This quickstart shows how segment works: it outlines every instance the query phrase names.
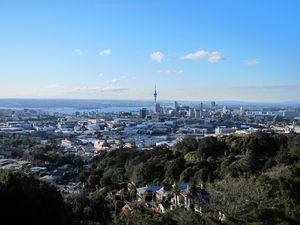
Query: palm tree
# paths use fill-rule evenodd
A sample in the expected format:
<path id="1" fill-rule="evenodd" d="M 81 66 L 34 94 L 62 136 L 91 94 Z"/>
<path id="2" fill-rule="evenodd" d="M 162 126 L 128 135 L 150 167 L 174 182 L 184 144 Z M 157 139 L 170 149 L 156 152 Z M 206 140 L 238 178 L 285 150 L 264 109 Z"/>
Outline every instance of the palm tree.
<path id="1" fill-rule="evenodd" d="M 178 203 L 179 205 L 178 201 L 178 197 L 180 193 L 180 191 L 177 184 L 175 184 L 171 187 L 173 187 L 172 190 L 173 194 L 174 192 L 175 200 L 175 207 L 178 207 Z"/>

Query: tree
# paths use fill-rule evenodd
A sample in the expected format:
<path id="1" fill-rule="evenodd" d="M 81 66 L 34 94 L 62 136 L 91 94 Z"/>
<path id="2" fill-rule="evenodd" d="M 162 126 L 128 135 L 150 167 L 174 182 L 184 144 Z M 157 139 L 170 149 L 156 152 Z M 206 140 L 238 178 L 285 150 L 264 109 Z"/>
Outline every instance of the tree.
<path id="1" fill-rule="evenodd" d="M 198 153 L 200 158 L 205 159 L 210 156 L 217 157 L 222 154 L 223 154 L 227 147 L 225 143 L 221 141 L 220 141 L 215 137 L 205 137 L 207 138 L 203 138 L 199 143 L 198 149 Z"/>
<path id="2" fill-rule="evenodd" d="M 177 208 L 172 211 L 169 216 L 179 225 L 203 225 L 210 224 L 212 223 L 208 223 L 203 219 L 204 218 L 197 213 L 196 213 L 190 210 L 186 210 L 181 208 Z"/>
<path id="3" fill-rule="evenodd" d="M 125 212 L 114 218 L 114 223 L 112 224 L 119 225 L 177 225 L 177 222 L 168 216 L 165 216 L 155 212 L 154 211 L 145 209 L 143 206 L 135 205 L 137 206 L 132 206 L 133 210 L 129 212 Z"/>
<path id="4" fill-rule="evenodd" d="M 190 136 L 186 136 L 184 139 L 176 144 L 175 148 L 177 151 L 184 152 L 185 154 L 189 152 L 196 151 L 198 147 L 198 143 L 196 139 L 194 137 Z"/>
<path id="5" fill-rule="evenodd" d="M 18 224 L 18 219 L 22 218 L 22 224 L 30 224 L 34 225 L 47 224 L 51 225 L 56 224 L 72 224 L 71 213 L 66 206 L 60 193 L 56 189 L 55 187 L 30 175 L 27 175 L 17 171 L 5 170 L 0 170 L 0 209 L 2 217 L 1 218 L 3 222 L 6 221 L 6 224 Z"/>
<path id="6" fill-rule="evenodd" d="M 105 189 L 99 189 L 95 191 L 90 193 L 82 192 L 78 195 L 71 195 L 66 198 L 67 205 L 72 209 L 73 215 L 74 225 L 90 224 L 99 225 L 97 224 L 105 225 L 109 224 L 111 220 L 109 204 L 105 199 L 104 193 Z"/>
<path id="7" fill-rule="evenodd" d="M 288 146 L 290 154 L 298 157 L 299 159 L 300 155 L 300 135 L 294 135 L 290 136 L 290 137 L 288 141 Z"/>
<path id="8" fill-rule="evenodd" d="M 124 173 L 125 172 L 124 169 L 119 168 L 117 169 L 110 168 L 104 172 L 103 176 L 100 180 L 100 184 L 103 186 L 113 186 L 113 185 L 125 182 Z"/>
<path id="9" fill-rule="evenodd" d="M 290 169 L 290 174 L 287 178 L 283 179 L 285 178 L 280 179 L 280 184 L 275 196 L 276 197 L 275 202 L 275 207 L 276 207 L 283 212 L 284 212 L 284 214 L 290 218 L 297 219 L 299 220 L 300 216 L 300 196 L 299 192 L 300 188 L 300 166 L 299 164 L 297 165 L 293 165 Z"/>
<path id="10" fill-rule="evenodd" d="M 210 198 L 209 207 L 212 212 L 217 212 L 221 211 L 227 216 L 236 218 L 240 216 L 248 213 L 258 207 L 270 204 L 270 200 L 268 197 L 268 193 L 271 188 L 267 185 L 261 183 L 253 177 L 251 178 L 234 178 L 228 177 L 228 178 L 213 184 L 208 184 L 207 190 L 209 194 Z"/>
<path id="11" fill-rule="evenodd" d="M 181 173 L 184 170 L 185 160 L 181 157 L 167 163 L 166 166 L 166 171 L 165 176 L 166 178 L 170 178 L 173 181 L 178 181 Z"/>
<path id="12" fill-rule="evenodd" d="M 188 182 L 193 175 L 194 177 L 194 171 L 189 167 L 187 168 L 181 173 L 180 177 L 180 181 L 183 182 Z"/>
<path id="13" fill-rule="evenodd" d="M 177 184 L 174 184 L 172 187 L 172 191 L 174 195 L 175 201 L 175 207 L 178 207 L 178 203 L 179 205 L 178 201 L 178 197 L 180 194 L 180 190 Z"/>
<path id="14" fill-rule="evenodd" d="M 264 208 L 260 207 L 255 209 L 251 212 L 242 217 L 237 221 L 234 222 L 234 224 L 257 224 L 268 225 L 289 224 L 299 224 L 299 221 L 290 218 L 285 215 L 282 211 L 272 208 Z"/>

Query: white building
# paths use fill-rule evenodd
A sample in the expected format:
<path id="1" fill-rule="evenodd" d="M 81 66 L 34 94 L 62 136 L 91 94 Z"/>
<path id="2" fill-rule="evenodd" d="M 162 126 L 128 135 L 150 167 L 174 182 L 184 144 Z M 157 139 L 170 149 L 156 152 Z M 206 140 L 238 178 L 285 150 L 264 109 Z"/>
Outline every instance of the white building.
<path id="1" fill-rule="evenodd" d="M 217 135 L 226 134 L 235 133 L 237 129 L 237 128 L 234 127 L 230 128 L 222 127 L 218 127 L 216 128 L 215 129 L 215 134 Z"/>

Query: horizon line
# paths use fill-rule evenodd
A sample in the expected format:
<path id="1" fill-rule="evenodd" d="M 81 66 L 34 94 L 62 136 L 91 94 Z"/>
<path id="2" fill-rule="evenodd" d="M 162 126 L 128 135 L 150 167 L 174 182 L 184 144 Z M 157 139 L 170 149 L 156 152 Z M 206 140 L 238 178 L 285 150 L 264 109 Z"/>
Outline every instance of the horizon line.
<path id="1" fill-rule="evenodd" d="M 96 101 L 94 100 L 101 101 L 144 101 L 148 102 L 151 101 L 155 101 L 152 99 L 111 99 L 91 98 L 51 98 L 25 97 L 0 97 L 0 101 L 3 100 L 55 100 L 53 101 L 66 100 L 92 101 Z M 173 101 L 181 102 L 179 101 L 188 102 L 213 102 L 211 101 L 218 102 L 232 102 L 251 103 L 275 103 L 279 104 L 288 103 L 295 103 L 300 104 L 300 100 L 292 101 L 294 100 L 274 101 L 257 101 L 237 100 L 228 100 L 230 99 L 218 100 L 213 99 L 205 100 L 200 100 L 176 99 L 162 99 L 159 101 L 164 102 L 175 102 Z"/>

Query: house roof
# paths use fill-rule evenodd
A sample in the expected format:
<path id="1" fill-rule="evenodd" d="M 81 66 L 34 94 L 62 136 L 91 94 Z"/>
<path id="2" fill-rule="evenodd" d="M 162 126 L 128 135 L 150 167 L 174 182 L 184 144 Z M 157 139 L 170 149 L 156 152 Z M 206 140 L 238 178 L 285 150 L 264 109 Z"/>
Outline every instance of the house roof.
<path id="1" fill-rule="evenodd" d="M 122 207 L 121 212 L 121 213 L 130 212 L 133 210 L 131 206 L 127 204 L 126 204 Z"/>
<path id="2" fill-rule="evenodd" d="M 147 190 L 152 192 L 156 192 L 162 187 L 154 185 L 149 185 L 149 186 L 138 188 L 137 187 L 137 192 L 141 194 L 145 194 L 143 193 Z"/>
<path id="3" fill-rule="evenodd" d="M 188 189 L 189 185 L 190 184 L 186 183 L 183 182 L 178 184 L 178 188 L 181 190 L 185 190 Z"/>

